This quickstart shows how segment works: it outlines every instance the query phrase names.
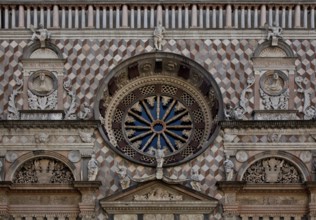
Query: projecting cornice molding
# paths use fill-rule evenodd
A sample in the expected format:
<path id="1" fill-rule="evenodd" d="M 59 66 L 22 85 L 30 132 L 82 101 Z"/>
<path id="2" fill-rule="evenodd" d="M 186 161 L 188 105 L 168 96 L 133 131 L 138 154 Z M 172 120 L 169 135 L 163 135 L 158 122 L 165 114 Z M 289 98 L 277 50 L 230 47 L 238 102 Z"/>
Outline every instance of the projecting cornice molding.
<path id="1" fill-rule="evenodd" d="M 83 128 L 97 128 L 100 123 L 98 120 L 35 120 L 37 121 L 29 120 L 0 120 L 0 128 L 60 128 L 78 128 L 76 129 Z"/>
<path id="2" fill-rule="evenodd" d="M 190 28 L 188 29 L 179 30 L 171 29 L 167 29 L 164 39 L 167 41 L 169 40 L 188 39 L 207 39 L 211 40 L 220 39 L 224 40 L 237 39 L 253 39 L 262 40 L 266 38 L 266 34 L 265 31 L 258 29 L 249 29 L 245 30 L 237 29 L 208 29 Z M 78 30 L 63 30 L 50 28 L 49 30 L 52 34 L 51 41 L 62 39 L 97 39 L 101 40 L 126 39 L 152 39 L 152 30 L 144 29 L 123 28 L 117 29 L 98 30 L 86 28 Z M 284 39 L 316 39 L 316 31 L 307 29 L 297 28 L 298 29 L 284 30 L 283 35 Z M 10 29 L 2 29 L 0 32 L 0 40 L 30 40 L 30 34 L 28 30 Z"/>
<path id="3" fill-rule="evenodd" d="M 260 128 L 264 129 L 271 128 L 316 128 L 316 121 L 314 120 L 286 120 L 288 121 L 280 120 L 247 120 L 241 121 L 221 121 L 220 124 L 222 128 L 240 128 L 238 129 L 244 128 L 242 129 L 249 128 Z"/>

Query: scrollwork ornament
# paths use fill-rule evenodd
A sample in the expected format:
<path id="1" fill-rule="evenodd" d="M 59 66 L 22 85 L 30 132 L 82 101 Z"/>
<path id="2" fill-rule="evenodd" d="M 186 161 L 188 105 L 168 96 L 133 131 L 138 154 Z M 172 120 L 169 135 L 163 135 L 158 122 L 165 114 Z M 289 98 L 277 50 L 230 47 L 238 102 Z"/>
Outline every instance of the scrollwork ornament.
<path id="1" fill-rule="evenodd" d="M 303 179 L 300 173 L 296 167 L 290 162 L 280 158 L 271 157 L 273 158 L 268 158 L 260 160 L 251 165 L 246 171 L 244 175 L 242 180 L 252 183 L 300 183 Z"/>
<path id="2" fill-rule="evenodd" d="M 18 120 L 20 118 L 20 114 L 16 106 L 16 97 L 17 95 L 22 93 L 23 81 L 15 76 L 14 75 L 15 82 L 16 80 L 16 85 L 18 85 L 18 87 L 14 90 L 13 91 L 9 98 L 9 101 L 8 106 L 9 104 L 8 110 L 9 114 L 8 115 L 8 119 L 11 120 Z"/>
<path id="3" fill-rule="evenodd" d="M 247 97 L 247 93 L 251 93 L 252 91 L 251 86 L 254 84 L 255 80 L 254 76 L 249 76 L 249 77 L 247 80 L 247 86 L 246 88 L 242 90 L 240 98 L 240 100 L 237 107 L 233 108 L 232 106 L 228 105 L 224 111 L 226 119 L 231 120 L 240 120 L 245 119 L 245 116 L 244 116 L 247 111 L 247 104 L 249 100 Z"/>
<path id="4" fill-rule="evenodd" d="M 65 117 L 65 119 L 72 120 L 76 119 L 78 117 L 75 114 L 77 109 L 76 106 L 77 106 L 76 101 L 76 97 L 74 93 L 71 89 L 71 85 L 70 87 L 71 81 L 69 80 L 64 82 L 64 88 L 69 96 L 70 96 L 71 100 L 70 105 L 66 112 Z"/>
<path id="5" fill-rule="evenodd" d="M 307 120 L 315 119 L 316 117 L 316 109 L 315 107 L 311 105 L 311 93 L 308 89 L 304 89 L 302 83 L 307 84 L 308 82 L 307 78 L 303 79 L 303 77 L 301 76 L 297 76 L 295 79 L 295 83 L 296 83 L 298 87 L 297 91 L 300 93 L 303 93 L 304 97 L 304 105 L 303 107 L 304 119 Z"/>

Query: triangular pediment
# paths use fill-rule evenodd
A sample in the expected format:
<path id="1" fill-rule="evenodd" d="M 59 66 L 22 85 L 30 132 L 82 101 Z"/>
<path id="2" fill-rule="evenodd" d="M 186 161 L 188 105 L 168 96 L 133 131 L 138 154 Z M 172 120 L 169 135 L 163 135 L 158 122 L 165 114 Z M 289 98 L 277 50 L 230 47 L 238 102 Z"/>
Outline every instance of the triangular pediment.
<path id="1" fill-rule="evenodd" d="M 125 213 L 142 213 L 142 210 L 148 210 L 149 209 L 154 212 L 159 210 L 159 213 L 164 212 L 164 208 L 168 212 L 172 211 L 176 212 L 180 210 L 186 210 L 190 212 L 201 213 L 208 213 L 217 206 L 218 202 L 217 200 L 194 190 L 181 185 L 168 184 L 161 181 L 153 181 L 146 183 L 137 185 L 129 188 L 121 192 L 105 198 L 100 201 L 101 205 L 107 213 L 117 213 L 117 211 L 121 212 L 123 208 Z"/>

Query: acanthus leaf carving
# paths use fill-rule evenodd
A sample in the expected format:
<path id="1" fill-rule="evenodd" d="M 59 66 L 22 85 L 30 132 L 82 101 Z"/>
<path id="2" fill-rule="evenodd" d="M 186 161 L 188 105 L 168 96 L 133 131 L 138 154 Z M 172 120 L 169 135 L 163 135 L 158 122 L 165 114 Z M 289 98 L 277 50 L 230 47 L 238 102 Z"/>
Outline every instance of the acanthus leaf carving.
<path id="1" fill-rule="evenodd" d="M 303 111 L 302 111 L 304 114 L 304 119 L 307 120 L 315 119 L 316 117 L 316 109 L 315 107 L 311 105 L 311 100 L 310 95 L 311 97 L 311 93 L 308 89 L 304 89 L 302 83 L 307 84 L 307 79 L 305 78 L 304 80 L 302 76 L 299 76 L 295 78 L 295 83 L 296 83 L 298 87 L 297 91 L 304 94 L 304 102 Z"/>
<path id="2" fill-rule="evenodd" d="M 70 96 L 71 100 L 70 105 L 66 112 L 65 117 L 65 119 L 72 120 L 77 118 L 77 116 L 75 114 L 77 109 L 76 106 L 77 106 L 76 101 L 76 97 L 74 93 L 71 89 L 70 84 L 71 83 L 69 79 L 68 81 L 64 82 L 64 88 L 69 96 Z"/>
<path id="3" fill-rule="evenodd" d="M 246 171 L 244 175 L 242 180 L 252 183 L 298 183 L 302 182 L 302 177 L 300 173 L 294 165 L 288 161 L 280 158 L 276 158 L 272 157 L 273 158 L 268 158 L 260 160 L 251 165 Z"/>
<path id="4" fill-rule="evenodd" d="M 283 110 L 287 109 L 289 96 L 289 91 L 287 90 L 283 93 L 278 96 L 271 96 L 266 93 L 261 89 L 260 90 L 260 94 L 263 99 L 262 102 L 263 105 L 266 110 L 275 110 L 279 109 Z"/>
<path id="5" fill-rule="evenodd" d="M 240 120 L 245 119 L 245 116 L 244 116 L 247 111 L 247 103 L 249 99 L 247 97 L 247 93 L 251 93 L 252 91 L 251 86 L 254 84 L 255 80 L 254 76 L 250 76 L 247 80 L 247 86 L 246 88 L 242 90 L 240 98 L 240 100 L 237 107 L 234 108 L 229 105 L 228 105 L 224 111 L 225 113 L 225 117 L 230 120 Z"/>
<path id="6" fill-rule="evenodd" d="M 16 83 L 18 86 L 12 93 L 9 98 L 9 101 L 8 106 L 9 104 L 8 110 L 9 114 L 8 115 L 8 119 L 11 120 L 16 120 L 20 118 L 20 115 L 18 110 L 16 106 L 16 96 L 21 93 L 22 93 L 21 89 L 23 85 L 23 81 L 15 76 L 14 76 Z"/>
<path id="7" fill-rule="evenodd" d="M 36 158 L 28 161 L 23 164 L 16 172 L 13 179 L 13 183 L 22 183 L 26 184 L 39 183 L 71 183 L 74 179 L 72 173 L 68 167 L 61 162 L 53 159 L 43 157 L 45 158 Z"/>
<path id="8" fill-rule="evenodd" d="M 29 90 L 28 91 L 28 96 L 29 96 L 28 100 L 30 109 L 35 110 L 39 109 L 42 110 L 51 110 L 55 108 L 57 104 L 57 90 L 56 90 L 51 94 L 50 95 L 41 97 L 34 94 Z"/>

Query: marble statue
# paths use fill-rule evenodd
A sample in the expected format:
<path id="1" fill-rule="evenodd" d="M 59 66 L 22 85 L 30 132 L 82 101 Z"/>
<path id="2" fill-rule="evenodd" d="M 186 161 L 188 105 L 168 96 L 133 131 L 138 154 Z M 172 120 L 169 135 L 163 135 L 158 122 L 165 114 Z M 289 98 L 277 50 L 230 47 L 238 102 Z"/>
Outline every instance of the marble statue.
<path id="1" fill-rule="evenodd" d="M 283 29 L 275 23 L 274 21 L 273 26 L 271 26 L 266 23 L 265 25 L 267 33 L 267 40 L 272 40 L 272 45 L 275 46 L 278 44 L 278 39 L 282 39 L 283 38 L 282 35 Z"/>
<path id="2" fill-rule="evenodd" d="M 162 41 L 164 37 L 165 28 L 164 28 L 160 22 L 159 22 L 158 26 L 156 26 L 153 34 L 154 38 L 154 45 L 157 50 L 161 50 L 162 48 Z"/>
<path id="3" fill-rule="evenodd" d="M 234 165 L 232 161 L 231 162 L 230 157 L 227 153 L 226 155 L 226 160 L 224 162 L 224 166 L 226 177 L 226 181 L 231 181 L 233 180 L 234 172 Z"/>
<path id="4" fill-rule="evenodd" d="M 38 39 L 40 41 L 41 45 L 41 47 L 45 47 L 45 41 L 49 39 L 50 39 L 51 35 L 48 31 L 48 30 L 44 28 L 43 24 L 39 24 L 39 28 L 37 29 L 36 30 L 32 24 L 30 27 L 30 28 L 33 33 L 31 40 L 34 41 L 36 39 Z"/>
<path id="5" fill-rule="evenodd" d="M 116 173 L 118 174 L 120 180 L 120 184 L 123 190 L 124 189 L 125 189 L 129 187 L 130 185 L 130 179 L 128 175 L 127 176 L 127 171 L 126 167 L 118 166 Z"/>
<path id="6" fill-rule="evenodd" d="M 91 181 L 95 181 L 99 169 L 97 159 L 96 161 L 95 156 L 94 152 L 91 156 L 91 158 L 89 162 L 88 163 L 88 180 Z"/>
<path id="7" fill-rule="evenodd" d="M 191 172 L 191 180 L 190 184 L 193 189 L 197 191 L 201 191 L 201 186 L 199 176 L 199 171 L 196 169 L 192 169 Z"/>

